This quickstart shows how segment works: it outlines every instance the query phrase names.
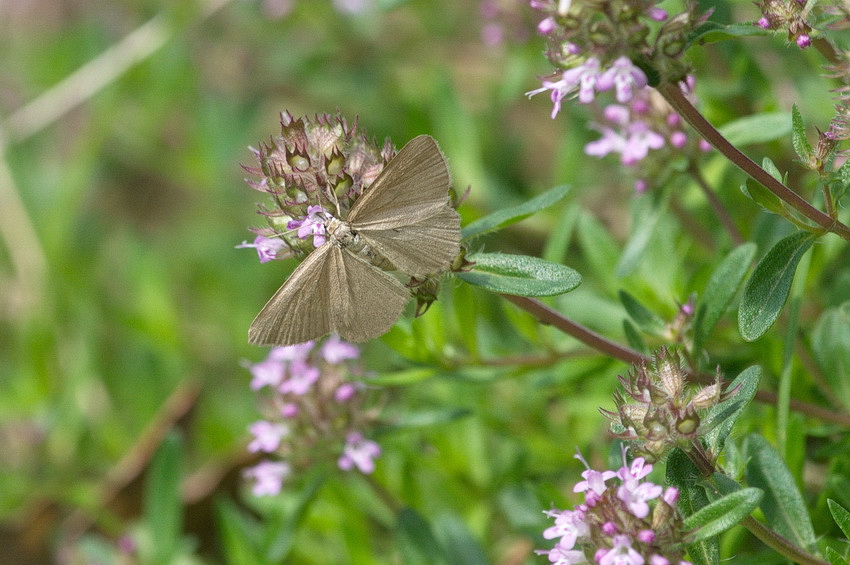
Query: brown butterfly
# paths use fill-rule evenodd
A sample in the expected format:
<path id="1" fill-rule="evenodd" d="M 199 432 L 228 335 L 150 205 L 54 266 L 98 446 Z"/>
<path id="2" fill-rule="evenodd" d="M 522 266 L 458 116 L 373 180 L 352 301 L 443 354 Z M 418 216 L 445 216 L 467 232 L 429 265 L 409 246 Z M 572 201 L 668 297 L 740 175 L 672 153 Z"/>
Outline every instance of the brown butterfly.
<path id="1" fill-rule="evenodd" d="M 408 142 L 386 166 L 377 178 L 357 199 L 344 219 L 326 218 L 325 227 L 328 237 L 326 242 L 309 254 L 256 316 L 249 330 L 249 342 L 258 345 L 292 345 L 335 333 L 350 341 L 362 342 L 382 335 L 398 320 L 411 293 L 399 280 L 378 266 L 393 267 L 402 273 L 417 278 L 447 270 L 460 251 L 460 218 L 449 202 L 450 176 L 445 158 L 433 137 L 421 135 Z"/>

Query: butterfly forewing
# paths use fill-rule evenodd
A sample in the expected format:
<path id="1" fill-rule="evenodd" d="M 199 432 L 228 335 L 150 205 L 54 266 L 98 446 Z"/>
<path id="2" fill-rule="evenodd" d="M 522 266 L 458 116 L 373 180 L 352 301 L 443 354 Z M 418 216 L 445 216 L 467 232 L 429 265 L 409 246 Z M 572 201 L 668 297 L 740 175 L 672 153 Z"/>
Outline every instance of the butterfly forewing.
<path id="1" fill-rule="evenodd" d="M 347 340 L 361 342 L 377 337 L 387 332 L 400 316 L 406 303 L 410 298 L 410 292 L 397 280 L 389 274 L 375 267 L 363 259 L 346 250 L 337 248 L 330 258 L 333 265 L 334 278 L 330 281 L 331 295 L 331 325 L 334 331 Z"/>
<path id="2" fill-rule="evenodd" d="M 365 193 L 356 201 L 347 218 L 352 228 L 372 247 L 389 260 L 400 270 L 410 275 L 419 276 L 447 269 L 459 252 L 460 219 L 454 209 L 449 206 L 448 193 L 451 182 L 446 161 L 435 140 L 429 136 L 423 135 L 413 139 L 399 151 Z"/>
<path id="3" fill-rule="evenodd" d="M 267 303 L 253 321 L 249 331 L 249 343 L 257 345 L 291 345 L 315 339 L 332 332 L 330 284 L 333 276 L 329 270 L 333 268 L 328 258 L 335 252 L 341 252 L 336 246 L 327 243 L 309 254 Z"/>

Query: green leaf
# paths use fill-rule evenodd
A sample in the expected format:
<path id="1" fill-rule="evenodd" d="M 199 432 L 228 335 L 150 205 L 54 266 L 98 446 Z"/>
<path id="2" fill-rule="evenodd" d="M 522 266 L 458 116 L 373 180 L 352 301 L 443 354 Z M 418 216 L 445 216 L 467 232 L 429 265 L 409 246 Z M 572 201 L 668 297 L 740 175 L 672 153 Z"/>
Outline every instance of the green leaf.
<path id="1" fill-rule="evenodd" d="M 696 530 L 693 535 L 693 542 L 703 540 L 719 534 L 738 524 L 744 518 L 750 514 L 758 505 L 763 495 L 762 491 L 757 488 L 744 488 L 726 495 L 716 500 L 684 519 L 684 527 L 688 530 Z"/>
<path id="2" fill-rule="evenodd" d="M 828 507 L 836 523 L 840 528 L 846 538 L 850 538 L 850 512 L 849 512 L 834 500 L 828 499 L 827 501 Z"/>
<path id="3" fill-rule="evenodd" d="M 623 319 L 623 329 L 627 340 L 631 348 L 643 353 L 647 353 L 648 349 L 642 337 L 636 328 L 628 319 Z"/>
<path id="4" fill-rule="evenodd" d="M 709 503 L 705 490 L 699 483 L 701 479 L 699 471 L 682 450 L 675 448 L 668 457 L 666 471 L 666 478 L 669 484 L 678 488 L 680 494 L 677 506 L 685 517 L 692 515 L 704 507 Z M 690 560 L 695 565 L 717 565 L 719 560 L 719 538 L 711 537 L 690 544 L 687 549 Z"/>
<path id="5" fill-rule="evenodd" d="M 221 547 L 224 553 L 226 563 L 241 564 L 264 564 L 268 562 L 262 558 L 262 553 L 259 549 L 259 525 L 255 519 L 239 509 L 235 503 L 225 498 L 221 498 L 215 501 L 215 508 L 217 516 L 217 521 L 222 542 Z"/>
<path id="6" fill-rule="evenodd" d="M 403 508 L 398 515 L 396 525 L 397 539 L 403 563 L 414 565 L 442 565 L 446 564 L 445 556 L 433 533 L 431 526 L 423 517 L 410 508 Z"/>
<path id="7" fill-rule="evenodd" d="M 659 335 L 664 329 L 664 323 L 662 319 L 657 316 L 642 304 L 638 300 L 625 290 L 620 290 L 618 294 L 620 300 L 629 316 L 638 326 L 642 330 L 652 335 Z"/>
<path id="8" fill-rule="evenodd" d="M 747 179 L 741 187 L 742 192 L 766 211 L 780 215 L 785 216 L 785 208 L 783 202 L 774 194 L 758 182 L 752 179 Z"/>
<path id="9" fill-rule="evenodd" d="M 751 115 L 727 123 L 718 129 L 722 135 L 734 145 L 739 146 L 768 142 L 786 137 L 791 129 L 787 112 L 771 112 Z"/>
<path id="10" fill-rule="evenodd" d="M 468 283 L 484 288 L 493 292 L 532 297 L 551 296 L 566 293 L 576 288 L 581 283 L 581 276 L 571 268 L 537 258 L 521 255 L 478 253 L 467 258 L 474 263 L 471 271 L 456 273 L 456 276 Z"/>
<path id="11" fill-rule="evenodd" d="M 815 537 L 810 516 L 802 496 L 791 473 L 777 451 L 763 437 L 752 433 L 746 440 L 744 447 L 745 456 L 750 460 L 745 470 L 745 474 L 748 484 L 763 489 L 765 493 L 760 505 L 771 528 L 798 546 L 810 551 L 814 549 Z"/>
<path id="12" fill-rule="evenodd" d="M 760 366 L 752 366 L 743 371 L 728 385 L 726 390 L 733 390 L 738 387 L 738 392 L 731 397 L 721 402 L 710 409 L 703 420 L 703 425 L 709 430 L 705 438 L 714 453 L 720 454 L 726 440 L 738 418 L 755 396 L 762 372 Z"/>
<path id="13" fill-rule="evenodd" d="M 830 565 L 848 565 L 848 561 L 835 550 L 831 547 L 827 547 L 825 552 L 826 556 L 830 563 Z"/>
<path id="14" fill-rule="evenodd" d="M 796 268 L 800 260 L 816 238 L 816 234 L 801 231 L 784 238 L 774 245 L 759 262 L 746 286 L 739 309 L 739 330 L 745 341 L 753 341 L 764 335 L 778 317 L 788 297 Z"/>
<path id="15" fill-rule="evenodd" d="M 616 275 L 622 278 L 631 273 L 638 265 L 649 245 L 659 221 L 663 215 L 664 207 L 664 201 L 660 199 L 653 193 L 649 193 L 633 200 L 631 214 L 631 233 L 616 266 Z"/>
<path id="16" fill-rule="evenodd" d="M 814 357 L 822 371 L 824 378 L 829 385 L 835 399 L 843 404 L 846 408 L 850 408 L 850 300 L 837 307 L 830 308 L 824 311 L 814 326 L 811 336 L 811 345 Z"/>
<path id="17" fill-rule="evenodd" d="M 554 204 L 566 196 L 570 189 L 570 185 L 559 185 L 521 204 L 496 211 L 465 226 L 462 231 L 462 238 L 466 239 L 506 227 Z"/>
<path id="18" fill-rule="evenodd" d="M 434 523 L 435 533 L 438 537 L 444 550 L 446 561 L 449 565 L 488 565 L 489 561 L 484 550 L 460 518 L 453 514 L 443 516 Z"/>
<path id="19" fill-rule="evenodd" d="M 725 25 L 712 21 L 707 21 L 688 34 L 687 45 L 700 44 L 700 45 L 751 36 L 761 36 L 768 35 L 769 32 L 757 26 L 750 24 L 735 24 Z"/>
<path id="20" fill-rule="evenodd" d="M 143 502 L 145 521 L 151 533 L 152 539 L 156 541 L 151 562 L 157 564 L 168 564 L 177 553 L 182 533 L 182 505 L 179 486 L 182 475 L 182 452 L 183 444 L 178 433 L 171 433 L 165 438 L 155 454 L 148 471 Z"/>
<path id="21" fill-rule="evenodd" d="M 735 249 L 726 256 L 715 269 L 709 278 L 705 291 L 698 304 L 694 325 L 694 349 L 700 351 L 705 341 L 717 323 L 726 311 L 729 305 L 743 284 L 744 278 L 751 265 L 758 247 L 753 243 L 745 243 Z"/>
<path id="22" fill-rule="evenodd" d="M 804 163 L 809 163 L 813 156 L 811 147 L 806 136 L 804 121 L 797 105 L 793 103 L 792 110 L 792 143 L 796 153 Z"/>

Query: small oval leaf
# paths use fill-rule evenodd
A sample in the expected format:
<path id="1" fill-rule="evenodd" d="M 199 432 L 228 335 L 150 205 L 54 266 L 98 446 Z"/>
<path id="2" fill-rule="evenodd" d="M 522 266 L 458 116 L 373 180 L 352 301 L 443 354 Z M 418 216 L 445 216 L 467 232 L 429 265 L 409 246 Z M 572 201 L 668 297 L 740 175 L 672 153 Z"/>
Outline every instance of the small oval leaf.
<path id="1" fill-rule="evenodd" d="M 753 341 L 764 335 L 778 317 L 787 299 L 798 263 L 816 238 L 816 234 L 800 231 L 784 238 L 774 245 L 759 262 L 746 286 L 739 309 L 739 330 L 745 341 Z"/>
<path id="2" fill-rule="evenodd" d="M 528 297 L 551 296 L 566 293 L 576 288 L 581 283 L 581 276 L 569 267 L 530 256 L 502 254 L 478 253 L 467 258 L 474 263 L 471 271 L 455 273 L 458 277 L 466 282 L 494 292 Z"/>
<path id="3" fill-rule="evenodd" d="M 706 539 L 719 534 L 727 530 L 737 524 L 757 507 L 763 495 L 760 489 L 750 487 L 733 492 L 707 505 L 688 517 L 684 521 L 684 527 L 689 530 L 695 530 L 691 543 Z"/>
<path id="4" fill-rule="evenodd" d="M 737 119 L 727 123 L 718 129 L 732 144 L 738 146 L 771 141 L 785 137 L 791 130 L 791 122 L 788 118 L 787 112 L 771 112 L 757 114 Z"/>
<path id="5" fill-rule="evenodd" d="M 745 243 L 735 249 L 726 256 L 711 274 L 704 293 L 698 305 L 694 326 L 694 346 L 696 350 L 702 350 L 702 345 L 724 313 L 742 285 L 746 274 L 755 256 L 757 246 L 753 243 Z"/>

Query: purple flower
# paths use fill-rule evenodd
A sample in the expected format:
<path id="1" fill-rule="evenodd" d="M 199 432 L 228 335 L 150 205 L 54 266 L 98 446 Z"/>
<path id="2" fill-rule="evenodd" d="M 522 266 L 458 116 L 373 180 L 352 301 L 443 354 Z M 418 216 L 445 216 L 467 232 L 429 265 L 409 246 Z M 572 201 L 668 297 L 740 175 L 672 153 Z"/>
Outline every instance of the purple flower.
<path id="1" fill-rule="evenodd" d="M 248 446 L 248 451 L 253 452 L 261 451 L 266 452 L 272 452 L 278 449 L 281 439 L 289 434 L 289 429 L 286 425 L 279 423 L 274 423 L 261 420 L 253 423 L 249 426 L 249 430 L 254 437 Z"/>
<path id="2" fill-rule="evenodd" d="M 620 103 L 624 103 L 630 100 L 633 96 L 635 88 L 639 89 L 644 88 L 647 84 L 647 78 L 643 71 L 633 64 L 631 60 L 623 56 L 614 61 L 611 67 L 601 74 L 595 82 L 595 87 L 600 91 L 605 91 L 615 87 L 616 98 Z"/>
<path id="3" fill-rule="evenodd" d="M 541 555 L 547 555 L 550 562 L 555 565 L 576 565 L 588 562 L 582 551 L 565 548 L 558 544 L 557 544 L 550 550 L 538 550 L 534 552 Z"/>
<path id="4" fill-rule="evenodd" d="M 303 218 L 299 220 L 292 220 L 287 223 L 287 229 L 292 230 L 297 229 L 297 236 L 301 239 L 306 239 L 312 235 L 314 247 L 319 247 L 325 243 L 326 239 L 326 235 L 325 222 L 329 215 L 325 209 L 319 205 L 309 205 L 307 211 L 307 215 Z"/>
<path id="5" fill-rule="evenodd" d="M 354 383 L 348 382 L 344 383 L 337 388 L 334 394 L 334 399 L 339 403 L 343 403 L 349 400 L 354 397 L 358 390 L 358 386 Z"/>
<path id="6" fill-rule="evenodd" d="M 579 538 L 583 538 L 589 534 L 589 529 L 584 520 L 584 513 L 580 511 L 575 511 L 565 510 L 563 511 L 551 510 L 546 512 L 547 515 L 555 518 L 555 524 L 543 531 L 543 538 L 548 539 L 560 538 L 558 545 L 565 549 L 572 549 Z"/>
<path id="7" fill-rule="evenodd" d="M 300 396 L 306 394 L 318 379 L 320 375 L 321 370 L 305 361 L 295 360 L 290 363 L 289 378 L 281 383 L 278 388 L 278 391 L 283 394 L 289 393 Z"/>
<path id="8" fill-rule="evenodd" d="M 812 43 L 811 37 L 807 34 L 800 34 L 796 39 L 796 44 L 802 49 L 810 47 Z"/>
<path id="9" fill-rule="evenodd" d="M 650 130 L 644 122 L 638 121 L 634 121 L 627 128 L 628 133 L 625 139 L 625 143 L 621 149 L 621 162 L 625 165 L 633 165 L 647 156 L 650 149 L 659 149 L 664 146 L 665 142 L 664 137 Z"/>
<path id="10" fill-rule="evenodd" d="M 250 244 L 244 241 L 242 244 L 236 246 L 237 249 L 242 248 L 255 248 L 258 254 L 260 262 L 264 263 L 275 259 L 280 251 L 288 246 L 281 238 L 269 238 L 259 235 L 255 238 L 254 242 Z"/>
<path id="11" fill-rule="evenodd" d="M 585 480 L 578 482 L 574 487 L 573 492 L 585 492 L 586 502 L 590 505 L 594 504 L 597 499 L 604 493 L 607 488 L 605 484 L 606 481 L 616 476 L 615 472 L 608 470 L 601 472 L 590 469 L 582 472 L 582 476 Z"/>
<path id="12" fill-rule="evenodd" d="M 628 480 L 624 479 L 624 483 L 618 488 L 617 493 L 618 498 L 623 501 L 632 513 L 639 518 L 645 518 L 649 513 L 649 506 L 646 502 L 661 496 L 663 489 L 661 486 L 647 482 L 641 483 L 638 479 Z"/>
<path id="13" fill-rule="evenodd" d="M 582 103 L 588 103 L 594 100 L 597 82 L 600 75 L 600 63 L 596 58 L 590 57 L 583 64 L 563 72 L 559 81 L 543 80 L 541 88 L 527 92 L 526 96 L 531 97 L 544 91 L 551 90 L 551 99 L 553 103 L 553 110 L 551 116 L 554 119 L 560 110 L 562 99 L 578 89 L 578 100 Z"/>
<path id="14" fill-rule="evenodd" d="M 243 473 L 244 476 L 255 481 L 252 491 L 255 496 L 267 496 L 279 494 L 283 481 L 291 472 L 291 466 L 284 462 L 279 462 L 263 461 L 253 467 L 246 469 Z"/>
<path id="15" fill-rule="evenodd" d="M 365 474 L 370 474 L 374 471 L 375 467 L 374 459 L 380 455 L 381 451 L 380 446 L 376 443 L 363 437 L 359 432 L 350 432 L 347 436 L 342 455 L 338 458 L 338 465 L 341 470 L 350 470 L 355 467 L 361 472 Z"/>
<path id="16" fill-rule="evenodd" d="M 550 16 L 540 21 L 537 27 L 537 31 L 542 35 L 547 35 L 556 29 L 557 25 L 554 18 Z"/>
<path id="17" fill-rule="evenodd" d="M 284 377 L 285 371 L 285 364 L 277 360 L 267 357 L 266 359 L 258 363 L 250 365 L 248 368 L 252 374 L 252 379 L 250 384 L 250 388 L 256 391 L 266 386 L 275 387 L 281 383 Z"/>
<path id="18" fill-rule="evenodd" d="M 274 347 L 269 353 L 268 358 L 278 361 L 305 361 L 312 350 L 314 343 L 312 340 L 307 342 L 293 345 Z"/>
<path id="19" fill-rule="evenodd" d="M 344 341 L 337 335 L 333 333 L 323 344 L 320 350 L 322 356 L 326 362 L 333 364 L 338 364 L 345 360 L 356 359 L 359 357 L 359 348 L 355 345 Z"/>
<path id="20" fill-rule="evenodd" d="M 599 565 L 644 565 L 645 560 L 636 550 L 631 547 L 631 540 L 625 535 L 618 535 L 613 538 L 614 546 L 609 550 L 605 554 L 599 561 Z"/>

